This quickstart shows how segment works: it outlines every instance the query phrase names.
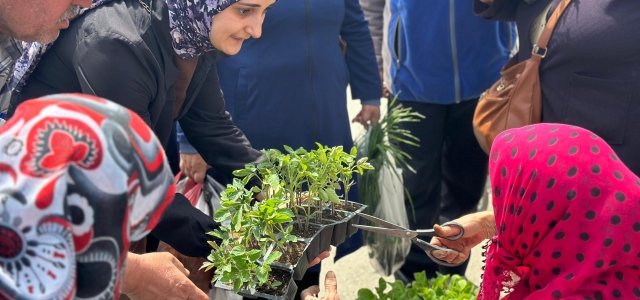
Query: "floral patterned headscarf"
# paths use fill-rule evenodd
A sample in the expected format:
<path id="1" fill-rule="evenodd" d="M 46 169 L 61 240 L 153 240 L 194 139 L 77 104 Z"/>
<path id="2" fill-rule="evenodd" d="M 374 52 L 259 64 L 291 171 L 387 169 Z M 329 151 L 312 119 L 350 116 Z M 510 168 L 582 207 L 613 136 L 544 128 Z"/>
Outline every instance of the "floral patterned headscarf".
<path id="1" fill-rule="evenodd" d="M 192 59 L 198 56 L 215 49 L 209 39 L 213 16 L 240 0 L 165 0 L 168 5 L 172 43 L 175 52 L 184 59 Z M 46 51 L 52 47 L 53 43 L 44 45 L 36 42 L 25 44 L 25 49 L 21 57 L 16 63 L 14 75 L 10 83 L 9 87 L 16 91 L 20 92 L 29 76 L 35 69 L 38 63 Z M 91 7 L 80 11 L 80 14 L 95 8 L 112 0 L 93 0 Z"/>
<path id="2" fill-rule="evenodd" d="M 126 256 L 130 243 L 141 239 L 155 227 L 163 213 L 174 197 L 173 177 L 160 143 L 150 129 L 138 115 L 114 103 L 95 97 L 80 95 L 54 95 L 23 102 L 14 115 L 0 130 L 0 299 L 118 299 Z"/>
<path id="3" fill-rule="evenodd" d="M 507 299 L 637 299 L 640 295 L 640 179 L 622 163 L 605 141 L 591 132 L 578 127 L 558 124 L 538 124 L 503 132 L 496 139 L 490 153 L 490 174 L 497 234 L 489 246 L 479 299 L 488 300 L 500 299 L 500 292 L 508 293 Z"/>
<path id="4" fill-rule="evenodd" d="M 166 0 L 169 8 L 170 25 L 173 42 L 173 47 L 176 53 L 184 59 L 191 59 L 204 53 L 215 49 L 211 43 L 210 38 L 211 25 L 214 15 L 240 0 Z"/>

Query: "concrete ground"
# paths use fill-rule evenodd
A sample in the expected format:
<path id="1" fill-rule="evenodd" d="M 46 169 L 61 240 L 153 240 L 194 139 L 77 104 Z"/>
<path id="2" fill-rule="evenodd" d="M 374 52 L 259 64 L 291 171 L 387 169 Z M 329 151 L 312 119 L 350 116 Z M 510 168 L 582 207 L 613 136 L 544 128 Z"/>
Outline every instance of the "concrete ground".
<path id="1" fill-rule="evenodd" d="M 378 281 L 381 275 L 377 273 L 369 263 L 368 252 L 368 248 L 366 246 L 334 263 L 334 252 L 330 258 L 323 260 L 321 267 L 321 283 L 324 283 L 324 276 L 327 271 L 331 270 L 335 272 L 338 280 L 338 288 L 339 294 L 342 300 L 349 300 L 356 299 L 358 290 L 362 288 L 368 288 L 374 290 L 378 285 Z M 480 285 L 480 279 L 482 263 L 481 248 L 482 243 L 472 250 L 471 260 L 467 268 L 466 277 L 476 285 Z M 349 99 L 348 106 L 349 113 L 351 120 L 360 110 L 360 106 L 359 101 L 352 101 Z M 359 124 L 352 124 L 351 130 L 354 137 L 355 138 L 364 133 L 363 127 Z M 388 281 L 393 281 L 396 279 L 392 276 L 383 278 Z M 324 293 L 324 287 L 321 286 L 320 298 Z M 386 103 L 383 103 L 381 107 L 386 107 Z M 350 97 L 350 90 L 348 94 Z"/>

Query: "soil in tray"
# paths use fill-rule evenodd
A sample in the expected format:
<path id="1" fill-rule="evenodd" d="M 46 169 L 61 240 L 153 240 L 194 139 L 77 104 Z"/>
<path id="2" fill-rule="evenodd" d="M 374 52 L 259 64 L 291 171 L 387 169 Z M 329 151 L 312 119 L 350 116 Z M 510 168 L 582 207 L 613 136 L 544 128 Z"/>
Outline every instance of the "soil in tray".
<path id="1" fill-rule="evenodd" d="M 335 207 L 335 209 L 347 211 L 352 212 L 358 211 L 357 210 L 362 207 L 360 205 L 356 205 L 348 202 L 341 202 L 340 204 L 336 204 Z"/>
<path id="2" fill-rule="evenodd" d="M 269 279 L 268 279 L 267 283 L 262 286 L 257 287 L 256 290 L 258 292 L 275 296 L 281 296 L 285 294 L 288 288 L 289 282 L 290 284 L 291 274 L 287 271 L 276 269 L 272 269 L 269 275 Z M 277 281 L 281 282 L 282 284 L 276 287 L 271 287 L 269 284 Z"/>
<path id="3" fill-rule="evenodd" d="M 315 226 L 309 226 L 309 230 L 307 231 L 304 230 L 305 223 L 303 220 L 302 224 L 295 224 L 291 233 L 292 235 L 303 238 L 309 238 L 313 237 L 316 232 L 321 228 L 319 228 Z"/>
<path id="4" fill-rule="evenodd" d="M 317 218 L 314 216 L 311 220 L 313 223 L 326 225 L 327 224 L 332 224 L 336 221 L 342 221 L 346 216 L 346 214 L 342 212 L 337 211 L 336 210 L 332 216 L 331 211 L 332 210 L 328 209 L 323 211 L 322 215 L 322 219 L 321 221 Z"/>
<path id="5" fill-rule="evenodd" d="M 303 254 L 307 243 L 301 242 L 303 241 L 299 241 L 294 243 L 290 243 L 287 245 L 287 249 L 283 252 L 282 256 L 276 261 L 284 264 L 292 265 L 296 264 Z"/>

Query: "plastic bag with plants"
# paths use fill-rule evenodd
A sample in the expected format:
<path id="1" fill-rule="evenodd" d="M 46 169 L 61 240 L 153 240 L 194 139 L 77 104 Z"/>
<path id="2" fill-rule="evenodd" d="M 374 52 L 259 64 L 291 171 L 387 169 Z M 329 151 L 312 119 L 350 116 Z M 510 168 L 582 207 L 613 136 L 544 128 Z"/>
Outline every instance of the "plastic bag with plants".
<path id="1" fill-rule="evenodd" d="M 402 178 L 403 167 L 408 172 L 416 172 L 406 163 L 411 157 L 400 149 L 397 144 L 402 143 L 418 147 L 419 140 L 408 131 L 399 127 L 400 122 L 419 122 L 423 116 L 416 112 L 412 112 L 410 108 L 405 108 L 393 100 L 389 106 L 389 110 L 376 126 L 370 128 L 368 132 L 356 141 L 359 155 L 367 156 L 370 164 L 374 167 L 374 171 L 364 173 L 359 180 L 359 194 L 362 203 L 367 205 L 366 213 L 406 228 L 409 226 L 404 197 L 406 191 L 403 185 Z M 378 273 L 387 276 L 391 275 L 403 265 L 410 250 L 411 244 L 410 240 L 372 232 L 364 231 L 365 243 L 369 248 L 370 263 Z"/>

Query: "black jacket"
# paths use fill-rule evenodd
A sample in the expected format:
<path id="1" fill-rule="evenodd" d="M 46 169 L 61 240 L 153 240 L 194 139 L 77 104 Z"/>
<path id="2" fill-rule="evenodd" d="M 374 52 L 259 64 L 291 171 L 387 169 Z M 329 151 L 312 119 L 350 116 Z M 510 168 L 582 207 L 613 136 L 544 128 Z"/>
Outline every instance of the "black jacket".
<path id="1" fill-rule="evenodd" d="M 95 95 L 118 103 L 139 114 L 153 130 L 163 144 L 167 145 L 173 123 L 175 97 L 174 84 L 179 75 L 178 68 L 174 65 L 167 6 L 165 0 L 142 0 L 152 8 L 150 12 L 136 0 L 114 0 L 86 13 L 72 22 L 69 29 L 62 31 L 54 45 L 44 56 L 20 93 L 13 94 L 9 117 L 13 114 L 16 105 L 26 100 L 56 93 L 82 93 Z M 261 157 L 260 152 L 252 148 L 242 132 L 234 125 L 226 109 L 215 65 L 224 54 L 214 51 L 200 57 L 178 119 L 188 139 L 208 164 L 229 175 L 234 170 L 243 168 L 246 163 L 257 162 Z M 177 198 L 166 214 L 181 212 L 184 216 L 164 216 L 179 223 L 181 217 L 190 218 L 194 225 L 181 225 L 192 229 L 192 233 L 205 250 L 209 250 L 204 235 L 197 231 L 212 229 L 215 225 L 211 219 L 186 207 L 176 208 L 188 204 L 184 198 Z M 167 242 L 175 238 L 177 242 L 185 233 L 173 232 L 173 224 L 157 226 L 172 231 L 170 236 L 158 237 Z M 175 247 L 174 243 L 167 243 Z"/>

